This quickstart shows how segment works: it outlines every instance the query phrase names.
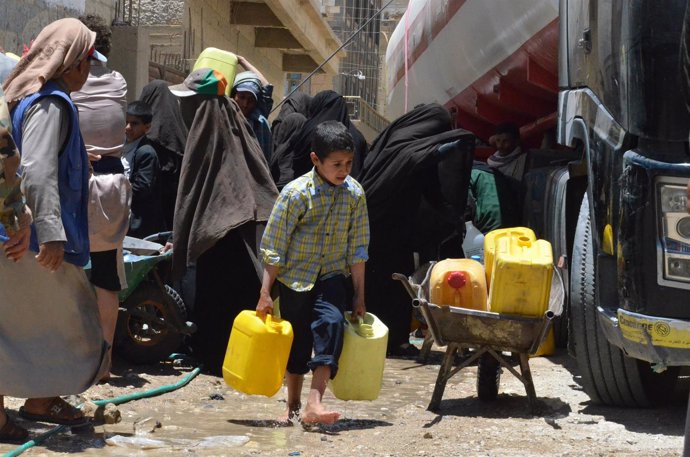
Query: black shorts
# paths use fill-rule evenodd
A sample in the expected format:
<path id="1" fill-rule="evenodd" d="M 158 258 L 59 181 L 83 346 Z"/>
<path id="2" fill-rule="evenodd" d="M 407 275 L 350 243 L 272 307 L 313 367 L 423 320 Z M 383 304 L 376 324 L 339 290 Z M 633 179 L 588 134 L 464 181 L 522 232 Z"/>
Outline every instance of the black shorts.
<path id="1" fill-rule="evenodd" d="M 91 273 L 90 280 L 93 285 L 102 289 L 117 292 L 121 291 L 121 284 L 118 272 L 117 257 L 117 249 L 108 251 L 90 252 L 91 266 Z"/>
<path id="2" fill-rule="evenodd" d="M 296 292 L 279 282 L 280 298 L 280 309 L 281 317 L 291 323 L 294 336 L 287 367 L 287 371 L 292 374 L 305 374 L 319 366 L 329 366 L 331 370 L 331 379 L 336 375 L 338 368 L 338 361 L 342 350 L 345 325 L 344 311 L 346 284 L 346 279 L 342 274 L 324 280 L 319 279 L 312 290 L 305 292 Z"/>

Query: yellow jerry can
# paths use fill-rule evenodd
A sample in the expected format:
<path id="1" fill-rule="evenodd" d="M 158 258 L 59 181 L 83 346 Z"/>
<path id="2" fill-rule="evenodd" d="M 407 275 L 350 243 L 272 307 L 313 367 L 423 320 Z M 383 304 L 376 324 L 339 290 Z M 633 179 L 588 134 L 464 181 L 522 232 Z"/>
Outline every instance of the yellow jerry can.
<path id="1" fill-rule="evenodd" d="M 224 381 L 236 390 L 247 394 L 262 395 L 270 397 L 277 393 L 282 384 L 286 369 L 293 338 L 293 332 L 291 324 L 287 321 L 268 314 L 263 320 L 252 310 L 243 310 L 234 320 L 222 369 Z"/>
<path id="2" fill-rule="evenodd" d="M 467 308 L 484 311 L 488 310 L 487 301 L 487 288 L 486 277 L 483 265 L 478 261 L 470 259 L 445 259 L 435 264 L 432 268 L 429 286 L 431 303 L 438 305 L 443 305 Z"/>
<path id="3" fill-rule="evenodd" d="M 338 362 L 338 371 L 336 376 L 329 384 L 330 389 L 337 399 L 344 400 L 375 400 L 378 396 L 381 388 L 387 347 L 388 333 L 388 327 L 374 315 L 368 312 L 359 322 L 351 322 L 351 312 L 345 312 L 345 327 L 343 349 Z"/>
<path id="4" fill-rule="evenodd" d="M 548 307 L 553 271 L 553 258 L 551 245 L 548 241 L 542 240 L 533 241 L 527 235 L 517 237 L 502 237 L 497 240 L 494 264 L 494 269 L 489 290 L 489 305 L 492 312 L 515 314 L 537 317 L 542 316 Z"/>
<path id="5" fill-rule="evenodd" d="M 523 236 L 528 238 L 533 241 L 536 241 L 536 236 L 532 229 L 525 227 L 511 227 L 513 228 L 496 229 L 486 234 L 484 240 L 484 263 L 486 271 L 486 280 L 487 284 L 491 284 L 491 277 L 494 265 L 495 254 L 497 240 L 506 237 L 518 237 Z"/>
<path id="6" fill-rule="evenodd" d="M 210 68 L 219 72 L 224 76 L 227 82 L 226 95 L 230 94 L 235 78 L 238 59 L 234 53 L 212 47 L 208 47 L 200 53 L 193 67 L 192 71 L 193 71 L 203 68 Z"/>

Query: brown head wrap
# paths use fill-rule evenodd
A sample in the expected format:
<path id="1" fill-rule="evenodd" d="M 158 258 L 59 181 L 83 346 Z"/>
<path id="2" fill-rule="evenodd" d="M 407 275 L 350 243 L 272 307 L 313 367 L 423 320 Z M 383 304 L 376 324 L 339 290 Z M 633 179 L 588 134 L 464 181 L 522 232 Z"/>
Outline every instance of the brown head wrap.
<path id="1" fill-rule="evenodd" d="M 89 51 L 94 44 L 96 34 L 90 30 L 78 20 L 73 18 L 65 18 L 53 22 L 45 27 L 34 40 L 28 53 L 22 57 L 3 84 L 6 100 L 11 109 L 17 101 L 40 90 L 47 81 L 61 77 L 68 70 L 88 55 Z"/>

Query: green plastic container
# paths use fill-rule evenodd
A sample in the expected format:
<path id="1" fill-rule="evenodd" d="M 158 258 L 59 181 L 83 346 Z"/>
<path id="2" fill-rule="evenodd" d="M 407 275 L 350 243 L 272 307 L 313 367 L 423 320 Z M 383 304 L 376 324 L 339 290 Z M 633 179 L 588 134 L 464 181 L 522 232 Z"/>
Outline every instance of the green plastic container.
<path id="1" fill-rule="evenodd" d="M 382 384 L 388 336 L 388 328 L 373 314 L 367 312 L 360 322 L 350 322 L 351 313 L 346 311 L 345 316 L 346 324 L 344 337 L 343 348 L 339 361 L 338 373 L 329 385 L 335 397 L 341 400 L 374 400 L 378 397 Z"/>
<path id="2" fill-rule="evenodd" d="M 237 63 L 238 61 L 237 56 L 231 52 L 211 47 L 210 47 L 203 50 L 198 57 L 193 67 L 192 71 L 203 68 L 210 68 L 219 72 L 224 76 L 227 82 L 226 95 L 229 95 L 235 79 Z"/>

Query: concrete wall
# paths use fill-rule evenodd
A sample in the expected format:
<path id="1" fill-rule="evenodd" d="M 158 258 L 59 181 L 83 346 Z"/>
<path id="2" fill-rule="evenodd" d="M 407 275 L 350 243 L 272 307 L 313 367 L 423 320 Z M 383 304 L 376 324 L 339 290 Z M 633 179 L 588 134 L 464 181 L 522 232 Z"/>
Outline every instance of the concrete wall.
<path id="1" fill-rule="evenodd" d="M 201 51 L 207 47 L 214 47 L 232 52 L 243 56 L 262 72 L 268 81 L 274 85 L 274 101 L 282 99 L 285 88 L 285 75 L 282 69 L 282 54 L 279 49 L 259 48 L 254 48 L 254 28 L 249 26 L 241 26 L 229 24 L 230 10 L 232 3 L 226 0 L 187 0 L 183 22 L 186 35 L 185 49 L 187 50 L 186 54 L 190 60 L 190 68 Z M 238 67 L 238 72 L 244 70 Z"/>
<path id="2" fill-rule="evenodd" d="M 0 0 L 0 46 L 6 50 L 20 55 L 24 44 L 28 45 L 44 26 L 58 19 L 66 17 L 75 17 L 87 13 L 97 14 L 103 17 L 109 22 L 115 17 L 115 0 Z"/>
<path id="3" fill-rule="evenodd" d="M 128 83 L 128 93 L 127 98 L 130 102 L 136 100 L 139 96 L 143 87 L 149 82 L 149 57 L 150 53 L 149 32 L 143 27 L 120 26 L 122 27 L 112 27 L 112 47 L 119 52 L 111 52 L 108 64 L 109 68 L 119 71 Z"/>
<path id="4" fill-rule="evenodd" d="M 311 95 L 315 95 L 319 92 L 326 90 L 334 90 L 334 76 L 326 74 L 315 74 L 311 79 Z"/>

